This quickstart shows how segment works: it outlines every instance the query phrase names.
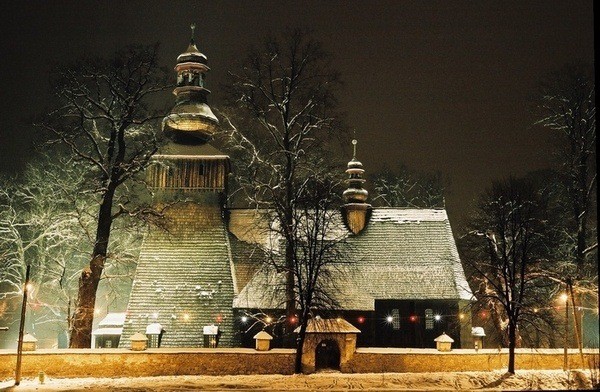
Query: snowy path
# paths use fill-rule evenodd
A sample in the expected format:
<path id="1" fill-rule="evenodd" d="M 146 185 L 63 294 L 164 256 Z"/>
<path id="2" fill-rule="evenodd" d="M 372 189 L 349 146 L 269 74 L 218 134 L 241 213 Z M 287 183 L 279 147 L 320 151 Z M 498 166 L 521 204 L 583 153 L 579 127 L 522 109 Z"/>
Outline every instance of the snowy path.
<path id="1" fill-rule="evenodd" d="M 183 391 L 200 390 L 211 391 L 234 390 L 266 390 L 270 391 L 321 390 L 341 391 L 358 389 L 383 391 L 414 390 L 540 390 L 592 389 L 588 371 L 575 371 L 567 372 L 554 370 L 550 371 L 517 371 L 516 375 L 508 378 L 503 371 L 487 372 L 438 373 L 394 373 L 372 374 L 344 374 L 337 372 L 287 376 L 281 375 L 197 376 L 172 376 L 106 379 L 85 378 L 73 379 L 52 379 L 47 377 L 43 385 L 36 379 L 24 379 L 19 387 L 14 387 L 11 379 L 0 383 L 0 391 L 90 391 L 101 390 L 138 391 Z"/>

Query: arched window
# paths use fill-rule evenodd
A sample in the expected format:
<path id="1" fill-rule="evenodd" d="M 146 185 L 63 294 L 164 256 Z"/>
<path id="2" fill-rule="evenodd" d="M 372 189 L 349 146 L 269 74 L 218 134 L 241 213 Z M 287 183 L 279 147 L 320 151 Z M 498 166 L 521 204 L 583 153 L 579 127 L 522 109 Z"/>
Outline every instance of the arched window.
<path id="1" fill-rule="evenodd" d="M 433 310 L 431 309 L 425 309 L 425 328 L 426 330 L 430 330 L 434 329 L 434 319 Z"/>

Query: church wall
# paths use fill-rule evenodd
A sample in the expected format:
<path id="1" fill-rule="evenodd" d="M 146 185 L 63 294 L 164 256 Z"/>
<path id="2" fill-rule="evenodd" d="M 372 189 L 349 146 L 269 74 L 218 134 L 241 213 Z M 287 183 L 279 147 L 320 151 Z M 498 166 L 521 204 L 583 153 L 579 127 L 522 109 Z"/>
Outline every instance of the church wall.
<path id="1" fill-rule="evenodd" d="M 461 347 L 461 323 L 459 319 L 459 307 L 455 301 L 437 301 L 415 300 L 411 301 L 389 300 L 375 300 L 375 330 L 370 341 L 362 341 L 363 346 L 384 347 L 403 347 L 426 348 L 435 348 L 434 339 L 445 332 L 455 340 L 455 347 Z M 392 322 L 385 320 L 391 316 Z M 437 314 L 439 320 L 434 319 Z"/>
<path id="2" fill-rule="evenodd" d="M 376 311 L 341 311 L 333 310 L 320 312 L 320 316 L 324 318 L 343 318 L 361 331 L 357 338 L 357 347 L 435 348 L 434 339 L 445 332 L 455 340 L 454 347 L 459 348 L 472 348 L 470 319 L 459 320 L 459 304 L 455 301 L 424 301 L 376 300 Z M 236 322 L 235 330 L 239 331 L 241 346 L 249 348 L 254 347 L 253 336 L 264 328 L 261 322 L 254 324 L 250 318 L 246 323 L 240 323 L 240 318 L 244 315 L 262 313 L 257 309 L 245 311 L 238 309 L 235 316 Z M 282 328 L 277 325 L 272 325 L 265 328 L 273 336 L 272 347 L 292 347 L 295 339 L 282 337 Z M 278 319 L 284 316 L 283 310 L 261 310 L 274 319 Z M 431 309 L 433 317 L 440 315 L 440 320 L 430 319 L 426 320 L 426 309 Z M 391 323 L 385 319 L 390 315 L 394 316 Z M 393 309 L 398 309 L 397 315 Z M 411 321 L 411 315 L 416 317 Z"/>
<path id="3" fill-rule="evenodd" d="M 89 349 L 41 350 L 23 353 L 22 371 L 23 377 L 36 377 L 41 370 L 49 377 L 115 377 L 183 375 L 292 374 L 293 370 L 295 351 L 291 349 L 273 349 L 269 351 L 236 348 L 224 349 L 150 349 L 146 351 L 135 352 L 123 349 Z M 471 350 L 454 350 L 450 352 L 439 352 L 434 349 L 359 348 L 343 368 L 342 372 L 380 373 L 385 372 L 431 372 L 484 371 L 506 369 L 508 361 L 508 350 L 485 349 L 478 352 Z M 563 349 L 516 349 L 516 369 L 563 369 Z M 569 368 L 574 369 L 588 368 L 589 364 L 600 361 L 597 350 L 585 349 L 582 363 L 578 350 L 570 349 L 568 354 Z M 0 380 L 14 377 L 14 367 L 16 356 L 14 350 L 0 350 Z"/>

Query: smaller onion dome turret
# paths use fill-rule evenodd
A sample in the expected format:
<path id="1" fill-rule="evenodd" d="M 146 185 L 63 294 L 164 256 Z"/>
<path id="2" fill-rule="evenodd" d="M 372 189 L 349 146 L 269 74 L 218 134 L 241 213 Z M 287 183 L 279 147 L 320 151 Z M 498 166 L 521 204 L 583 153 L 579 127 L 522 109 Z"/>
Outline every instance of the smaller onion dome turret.
<path id="1" fill-rule="evenodd" d="M 363 164 L 356 159 L 356 150 L 357 140 L 352 140 L 354 151 L 352 160 L 348 163 L 346 171 L 348 175 L 347 183 L 348 187 L 343 193 L 343 198 L 345 203 L 342 208 L 342 216 L 348 228 L 356 235 L 365 228 L 369 220 L 371 209 L 371 205 L 366 202 L 368 198 L 368 193 L 366 189 L 363 189 L 363 184 L 367 181 L 361 177 L 364 173 Z"/>
<path id="2" fill-rule="evenodd" d="M 364 171 L 362 163 L 356 159 L 356 150 L 357 140 L 353 139 L 352 143 L 354 148 L 354 155 L 351 161 L 348 162 L 346 172 L 349 177 L 346 181 L 349 187 L 343 192 L 343 197 L 346 203 L 365 203 L 368 197 L 368 191 L 362 188 L 362 187 L 366 180 L 362 178 Z"/>
<path id="3" fill-rule="evenodd" d="M 210 92 L 205 86 L 206 73 L 211 69 L 207 66 L 207 57 L 198 50 L 194 40 L 195 25 L 191 24 L 192 37 L 186 50 L 178 56 L 175 68 L 177 75 L 177 85 L 173 92 L 176 97 L 176 104 L 171 111 L 163 120 L 163 131 L 176 141 L 186 144 L 194 144 L 205 143 L 211 139 L 218 126 L 218 121 L 207 103 L 207 97 Z"/>

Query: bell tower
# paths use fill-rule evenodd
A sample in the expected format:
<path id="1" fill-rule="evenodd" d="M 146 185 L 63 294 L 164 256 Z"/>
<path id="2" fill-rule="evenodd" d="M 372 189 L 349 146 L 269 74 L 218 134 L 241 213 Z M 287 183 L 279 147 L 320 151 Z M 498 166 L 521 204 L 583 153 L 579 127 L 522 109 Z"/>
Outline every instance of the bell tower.
<path id="1" fill-rule="evenodd" d="M 161 347 L 175 347 L 232 346 L 237 338 L 233 331 L 233 315 L 232 306 L 235 289 L 229 239 L 224 220 L 224 208 L 230 162 L 229 157 L 210 144 L 219 122 L 206 102 L 209 92 L 205 86 L 205 76 L 209 70 L 206 56 L 199 51 L 194 40 L 194 25 L 192 25 L 192 37 L 186 50 L 178 56 L 176 65 L 177 81 L 174 91 L 175 103 L 169 114 L 163 119 L 162 129 L 170 141 L 153 156 L 147 171 L 146 181 L 153 192 L 154 203 L 163 213 L 165 227 L 150 227 L 144 238 L 131 291 L 121 345 L 126 347 L 130 336 L 136 332 L 148 330 L 149 326 L 162 328 Z"/>
<path id="2" fill-rule="evenodd" d="M 343 193 L 343 198 L 345 203 L 342 207 L 342 216 L 348 228 L 352 233 L 357 234 L 363 230 L 366 226 L 371 212 L 371 205 L 366 202 L 368 197 L 368 191 L 362 187 L 366 180 L 362 178 L 364 171 L 362 163 L 356 159 L 356 155 L 357 139 L 352 140 L 353 148 L 353 156 L 352 160 L 348 162 L 346 172 L 348 175 L 347 183 L 348 187 Z"/>
<path id="3" fill-rule="evenodd" d="M 170 140 L 153 158 L 153 164 L 148 169 L 147 180 L 151 188 L 160 196 L 167 199 L 174 194 L 186 193 L 186 197 L 207 198 L 206 191 L 223 195 L 226 191 L 226 182 L 230 167 L 229 157 L 209 144 L 220 123 L 206 101 L 210 92 L 205 86 L 206 74 L 210 69 L 207 65 L 207 57 L 198 50 L 194 37 L 195 24 L 191 24 L 192 37 L 186 50 L 178 56 L 175 68 L 177 75 L 177 82 L 173 92 L 175 96 L 175 105 L 161 123 L 163 131 Z"/>

